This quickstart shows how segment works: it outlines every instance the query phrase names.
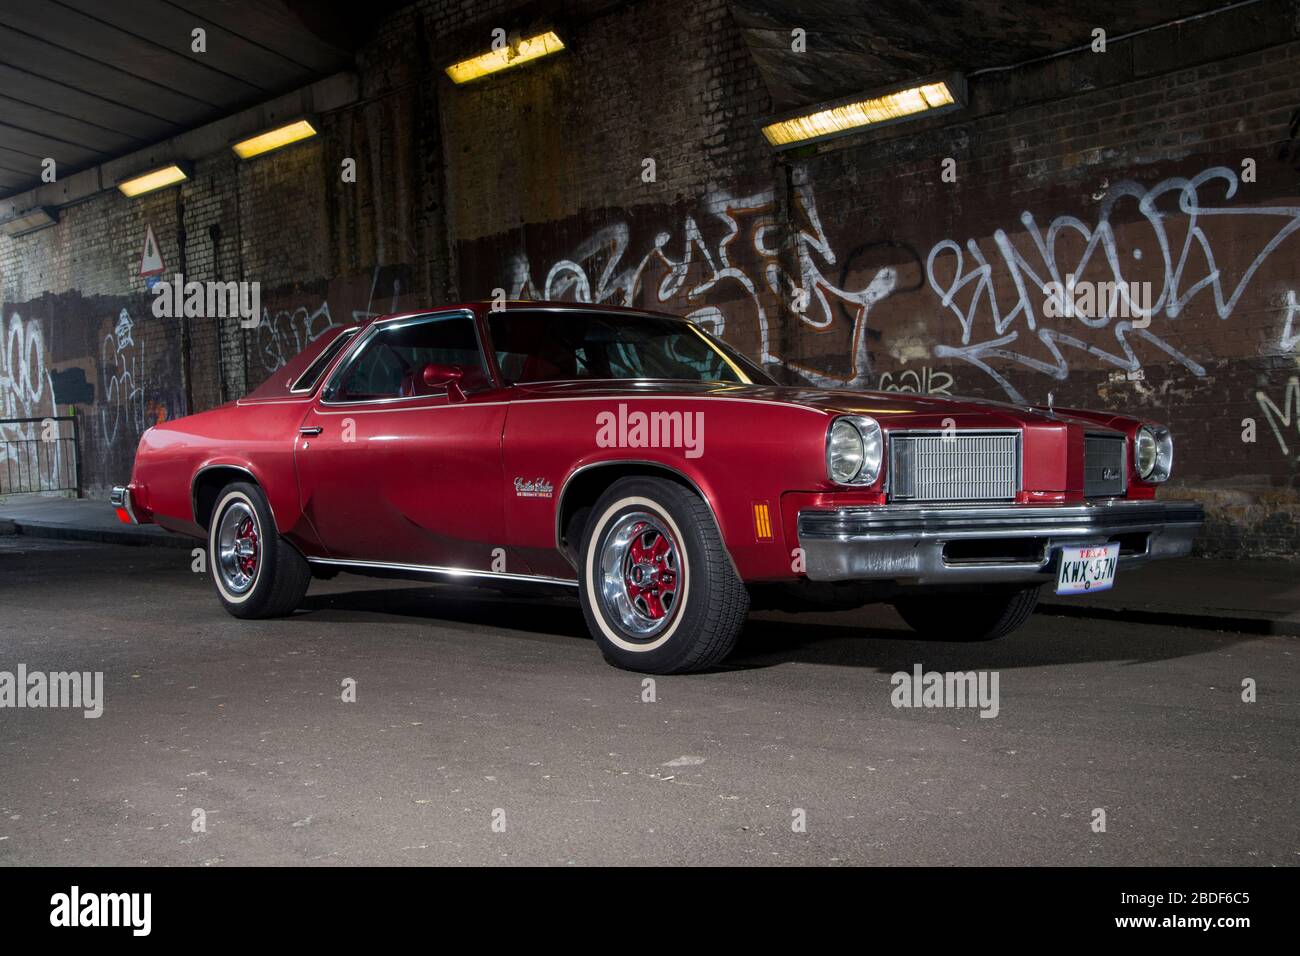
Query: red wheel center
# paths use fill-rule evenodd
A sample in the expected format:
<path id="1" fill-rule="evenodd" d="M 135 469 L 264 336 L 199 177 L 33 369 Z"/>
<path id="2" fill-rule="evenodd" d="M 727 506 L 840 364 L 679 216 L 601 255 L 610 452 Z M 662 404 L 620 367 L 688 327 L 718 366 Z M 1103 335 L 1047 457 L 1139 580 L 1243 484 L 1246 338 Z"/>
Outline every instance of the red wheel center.
<path id="1" fill-rule="evenodd" d="M 638 535 L 629 548 L 628 565 L 625 577 L 627 596 L 631 603 L 642 606 L 649 617 L 656 620 L 661 619 L 671 610 L 678 586 L 675 549 L 666 537 L 645 525 L 636 528 Z"/>
<path id="2" fill-rule="evenodd" d="M 256 528 L 251 518 L 244 518 L 237 529 L 235 539 L 235 547 L 236 561 L 241 571 L 252 578 L 257 566 L 258 552 L 258 537 Z"/>

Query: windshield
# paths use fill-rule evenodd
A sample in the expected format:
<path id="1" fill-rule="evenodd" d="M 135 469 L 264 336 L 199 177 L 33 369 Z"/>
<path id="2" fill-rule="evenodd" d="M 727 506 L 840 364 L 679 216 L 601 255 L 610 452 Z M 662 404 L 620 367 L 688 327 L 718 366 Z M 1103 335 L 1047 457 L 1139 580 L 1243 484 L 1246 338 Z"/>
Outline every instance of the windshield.
<path id="1" fill-rule="evenodd" d="M 753 363 L 685 320 L 666 317 L 576 310 L 536 311 L 514 309 L 489 315 L 489 332 L 499 365 L 507 381 L 522 383 L 580 379 L 659 379 L 745 384 L 774 384 L 773 380 Z"/>

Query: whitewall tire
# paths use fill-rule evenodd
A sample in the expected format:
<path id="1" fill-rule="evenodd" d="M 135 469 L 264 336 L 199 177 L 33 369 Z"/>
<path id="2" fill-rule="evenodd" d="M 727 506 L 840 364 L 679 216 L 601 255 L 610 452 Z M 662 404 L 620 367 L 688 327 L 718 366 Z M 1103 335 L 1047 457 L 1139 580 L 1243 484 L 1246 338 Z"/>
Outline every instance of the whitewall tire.
<path id="1" fill-rule="evenodd" d="M 304 557 L 278 534 L 271 510 L 260 488 L 249 482 L 236 482 L 222 489 L 210 518 L 208 532 L 208 567 L 218 597 L 228 612 L 240 618 L 259 618 L 281 616 L 291 613 L 301 601 L 311 580 L 310 568 Z"/>
<path id="2" fill-rule="evenodd" d="M 675 673 L 707 669 L 720 661 L 734 648 L 748 608 L 748 595 L 727 554 L 710 508 L 693 490 L 665 478 L 624 478 L 610 487 L 593 508 L 584 531 L 580 565 L 580 598 L 589 629 L 606 659 L 617 667 L 651 673 Z"/>

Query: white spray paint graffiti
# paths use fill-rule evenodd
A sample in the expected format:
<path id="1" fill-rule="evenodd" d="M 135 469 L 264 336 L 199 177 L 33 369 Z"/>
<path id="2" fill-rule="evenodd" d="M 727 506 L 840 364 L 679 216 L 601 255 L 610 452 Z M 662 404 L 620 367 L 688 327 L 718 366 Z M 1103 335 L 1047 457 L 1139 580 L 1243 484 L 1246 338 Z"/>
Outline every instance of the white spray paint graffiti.
<path id="1" fill-rule="evenodd" d="M 771 190 L 740 198 L 723 193 L 710 195 L 706 203 L 709 215 L 722 223 L 725 233 L 711 245 L 695 216 L 686 216 L 677 235 L 667 230 L 657 233 L 652 249 L 638 260 L 625 262 L 631 231 L 625 222 L 603 227 L 547 269 L 540 289 L 534 282 L 532 265 L 524 254 L 511 262 L 507 292 L 517 298 L 636 304 L 647 271 L 662 268 L 664 277 L 649 291 L 656 305 L 681 300 L 696 306 L 687 317 L 715 334 L 723 335 L 728 321 L 722 310 L 703 301 L 729 283 L 735 283 L 738 298 L 749 300 L 760 335 L 760 362 L 784 365 L 820 387 L 867 388 L 869 372 L 867 323 L 871 308 L 895 290 L 895 269 L 881 267 L 863 289 L 842 289 L 824 275 L 823 269 L 836 265 L 837 257 L 821 225 L 810 184 L 799 175 L 794 186 L 794 199 L 805 223 L 794 234 L 794 251 L 800 274 L 791 276 L 781 265 L 776 240 L 775 200 Z M 849 375 L 841 378 L 782 359 L 774 350 L 760 283 L 771 293 L 805 305 L 798 313 L 800 323 L 817 330 L 827 329 L 834 321 L 836 301 L 855 309 Z M 758 280 L 732 262 L 732 250 L 744 231 L 742 220 L 749 222 L 747 235 L 760 264 Z M 698 281 L 690 283 L 691 274 L 701 275 Z"/>
<path id="2" fill-rule="evenodd" d="M 119 312 L 113 331 L 105 336 L 101 343 L 100 366 L 103 398 L 99 410 L 101 434 L 99 449 L 101 457 L 107 458 L 118 441 L 124 425 L 137 437 L 144 431 L 146 419 L 146 404 L 143 378 L 144 356 L 143 346 L 137 347 L 133 336 L 134 324 L 126 308 Z"/>
<path id="3" fill-rule="evenodd" d="M 53 385 L 45 363 L 45 347 L 40 323 L 36 320 L 24 321 L 17 312 L 10 314 L 7 328 L 0 314 L 0 418 L 42 418 L 57 414 Z M 0 425 L 0 468 L 13 462 L 13 467 L 30 466 L 33 446 L 29 443 L 42 438 L 40 422 Z M 38 486 L 43 489 L 59 488 L 61 463 L 57 454 L 39 456 Z"/>
<path id="4" fill-rule="evenodd" d="M 952 374 L 926 366 L 918 371 L 910 369 L 900 371 L 896 373 L 885 373 L 881 375 L 877 388 L 882 391 L 950 396 L 954 381 Z"/>
<path id="5" fill-rule="evenodd" d="M 323 302 L 314 311 L 302 306 L 292 310 L 281 310 L 272 315 L 267 307 L 263 308 L 262 320 L 257 329 L 258 355 L 266 372 L 273 372 L 284 366 L 294 356 L 335 324 L 329 309 L 328 302 Z"/>
<path id="6" fill-rule="evenodd" d="M 263 308 L 262 320 L 257 327 L 257 351 L 264 369 L 269 373 L 277 371 L 309 344 L 338 324 L 332 316 L 328 301 L 324 301 L 313 310 L 303 306 L 292 309 L 280 310 L 272 314 L 267 306 Z M 384 313 L 374 311 L 381 272 L 379 267 L 375 267 L 365 308 L 352 310 L 351 321 L 356 324 Z M 389 311 L 396 311 L 402 292 L 401 279 L 394 279 L 392 284 Z"/>
<path id="7" fill-rule="evenodd" d="M 1285 305 L 1286 315 L 1279 345 L 1280 349 L 1288 352 L 1294 350 L 1300 342 L 1300 329 L 1297 329 L 1295 320 L 1300 311 L 1300 306 L 1297 302 L 1295 290 L 1287 290 Z"/>
<path id="8" fill-rule="evenodd" d="M 1300 377 L 1292 376 L 1287 383 L 1281 409 L 1262 389 L 1256 392 L 1255 397 L 1278 442 L 1283 454 L 1289 456 L 1290 450 L 1285 438 L 1285 430 L 1294 426 L 1300 438 Z"/>
<path id="9" fill-rule="evenodd" d="M 1087 328 L 1112 330 L 1118 349 L 1112 352 L 1056 328 L 1040 327 L 1035 302 L 1042 303 L 1044 285 L 1063 281 L 1066 274 L 1082 275 L 1097 253 L 1103 256 L 1111 279 L 1128 289 L 1111 215 L 1119 201 L 1134 201 L 1139 217 L 1131 229 L 1149 228 L 1148 246 L 1154 246 L 1160 258 L 1150 269 L 1159 292 L 1149 310 L 1135 310 L 1144 320 L 1162 314 L 1171 321 L 1177 319 L 1192 299 L 1208 288 L 1213 294 L 1213 307 L 1219 319 L 1228 319 L 1258 268 L 1290 234 L 1300 228 L 1300 207 L 1224 207 L 1203 203 L 1200 190 L 1209 183 L 1222 186 L 1224 200 L 1234 198 L 1238 184 L 1236 172 L 1226 167 L 1210 167 L 1191 179 L 1172 177 L 1148 189 L 1133 181 L 1111 186 L 1092 227 L 1073 215 L 1053 218 L 1044 235 L 1031 213 L 1023 212 L 1020 220 L 1034 248 L 1032 259 L 1018 251 L 1001 228 L 992 235 L 1003 268 L 1018 292 L 1010 308 L 1003 309 L 994 294 L 993 267 L 973 238 L 966 243 L 966 252 L 951 238 L 937 243 L 930 251 L 925 268 L 929 284 L 961 324 L 961 346 L 936 345 L 934 355 L 966 361 L 986 372 L 1015 400 L 1024 401 L 1020 393 L 988 360 L 1002 359 L 1064 381 L 1071 370 L 1060 346 L 1079 350 L 1129 372 L 1143 367 L 1131 340 L 1142 338 L 1199 377 L 1206 369 L 1159 337 L 1152 328 L 1137 328 L 1129 321 L 1114 322 L 1111 315 L 1077 319 Z M 1282 221 L 1277 231 L 1255 255 L 1236 284 L 1225 283 L 1203 225 L 1214 216 L 1279 217 Z M 1181 244 L 1171 240 L 1166 223 L 1173 217 L 1157 208 L 1164 197 L 1175 199 L 1187 232 Z M 1071 235 L 1085 244 L 1077 261 L 1062 266 L 1058 259 L 1057 242 Z M 1025 354 L 1021 330 L 1045 347 L 1051 362 Z M 981 317 L 991 320 L 992 331 L 975 331 Z M 1132 260 L 1141 262 L 1141 246 L 1132 246 Z M 1204 259 L 1203 269 L 1195 267 L 1198 259 Z M 989 337 L 971 343 L 976 335 Z M 1025 328 L 1011 328 L 1019 320 Z M 974 261 L 968 268 L 966 254 Z"/>

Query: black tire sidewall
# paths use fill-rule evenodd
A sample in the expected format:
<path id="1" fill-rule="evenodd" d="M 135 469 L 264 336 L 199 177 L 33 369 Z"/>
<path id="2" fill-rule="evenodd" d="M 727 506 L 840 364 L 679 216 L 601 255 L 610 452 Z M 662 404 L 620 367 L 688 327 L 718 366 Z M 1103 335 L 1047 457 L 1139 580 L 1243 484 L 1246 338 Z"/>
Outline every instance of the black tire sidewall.
<path id="1" fill-rule="evenodd" d="M 579 570 L 581 604 L 590 630 L 607 661 L 622 668 L 643 672 L 662 673 L 672 671 L 691 651 L 706 618 L 712 576 L 700 530 L 679 504 L 672 483 L 651 479 L 625 479 L 612 486 L 593 508 L 585 533 Z M 649 642 L 637 642 L 606 614 L 598 596 L 598 558 L 601 547 L 610 530 L 622 516 L 636 511 L 647 512 L 662 520 L 678 543 L 685 586 L 679 607 L 668 627 Z"/>
<path id="2" fill-rule="evenodd" d="M 909 625 L 924 638 L 952 642 L 973 643 L 997 639 L 1019 628 L 1032 612 L 1041 589 L 1038 585 L 1000 592 L 967 596 L 915 596 L 895 602 L 895 608 Z"/>
<path id="3" fill-rule="evenodd" d="M 238 617 L 256 617 L 263 613 L 270 599 L 276 572 L 278 534 L 271 510 L 261 490 L 251 483 L 242 482 L 225 486 L 218 496 L 208 527 L 208 560 L 210 576 L 219 599 L 231 614 Z M 252 586 L 240 596 L 227 591 L 222 584 L 219 569 L 217 535 L 223 513 L 234 503 L 244 503 L 250 506 L 256 516 L 259 552 L 257 570 Z"/>

